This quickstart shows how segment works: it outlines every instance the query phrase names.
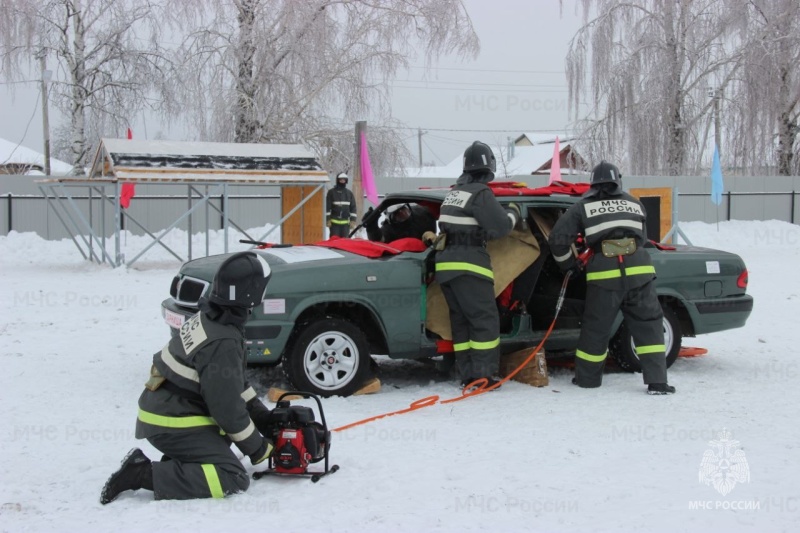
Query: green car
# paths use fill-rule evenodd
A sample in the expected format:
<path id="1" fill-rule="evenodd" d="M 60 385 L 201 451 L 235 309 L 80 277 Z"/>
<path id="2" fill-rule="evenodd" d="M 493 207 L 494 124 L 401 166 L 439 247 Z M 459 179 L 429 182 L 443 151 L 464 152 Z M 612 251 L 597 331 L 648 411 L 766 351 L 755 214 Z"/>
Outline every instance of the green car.
<path id="1" fill-rule="evenodd" d="M 431 358 L 448 351 L 441 329 L 433 325 L 432 316 L 445 314 L 433 277 L 435 250 L 415 238 L 387 245 L 354 239 L 343 243 L 354 249 L 335 248 L 336 240 L 315 245 L 266 247 L 255 250 L 271 265 L 272 275 L 264 302 L 254 310 L 246 326 L 248 361 L 252 363 L 280 364 L 294 388 L 324 396 L 349 395 L 359 389 L 370 375 L 371 354 L 385 354 L 392 358 Z M 665 247 L 651 242 L 647 247 L 657 271 L 657 290 L 664 312 L 664 326 L 668 367 L 677 359 L 683 338 L 745 326 L 754 301 L 746 292 L 748 276 L 744 262 L 738 255 L 718 250 L 679 245 Z M 514 202 L 527 213 L 528 260 L 518 265 L 518 272 L 498 300 L 501 319 L 501 349 L 504 354 L 537 345 L 551 324 L 564 277 L 549 252 L 545 235 L 558 217 L 577 200 L 578 194 L 558 194 L 548 190 L 493 187 L 500 203 Z M 196 312 L 198 300 L 208 292 L 217 268 L 228 255 L 217 255 L 186 262 L 172 282 L 169 298 L 162 302 L 162 314 L 174 334 L 187 317 Z M 578 339 L 585 292 L 585 280 L 581 277 L 569 281 L 564 304 L 545 347 L 548 358 L 573 357 Z M 383 219 L 383 212 L 392 205 L 409 203 L 427 207 L 435 216 L 448 190 L 430 189 L 388 195 L 373 214 Z M 632 372 L 640 370 L 631 335 L 618 315 L 609 351 L 621 367 Z M 514 253 L 500 259 L 492 255 L 497 277 L 498 265 L 512 264 L 525 254 Z"/>

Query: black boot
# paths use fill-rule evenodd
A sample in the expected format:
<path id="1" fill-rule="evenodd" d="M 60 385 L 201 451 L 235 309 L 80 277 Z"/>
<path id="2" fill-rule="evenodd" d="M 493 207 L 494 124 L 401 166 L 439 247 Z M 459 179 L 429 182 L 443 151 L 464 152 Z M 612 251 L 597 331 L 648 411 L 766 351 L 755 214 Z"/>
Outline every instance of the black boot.
<path id="1" fill-rule="evenodd" d="M 498 375 L 494 375 L 492 376 L 484 378 L 487 379 L 487 383 L 484 388 L 494 387 L 492 391 L 501 389 L 502 385 L 497 385 L 504 379 Z"/>
<path id="2" fill-rule="evenodd" d="M 602 385 L 599 384 L 595 385 L 584 385 L 580 383 L 579 383 L 577 378 L 572 378 L 571 384 L 576 385 L 581 388 L 598 388 Z"/>
<path id="3" fill-rule="evenodd" d="M 153 491 L 153 484 L 152 463 L 139 448 L 135 448 L 128 453 L 123 460 L 120 467 L 115 473 L 110 476 L 101 492 L 100 502 L 104 505 L 113 501 L 123 492 L 129 490 L 137 490 L 143 488 Z"/>
<path id="4" fill-rule="evenodd" d="M 674 394 L 676 391 L 675 387 L 669 385 L 665 383 L 652 383 L 648 385 L 647 394 L 652 395 L 665 395 Z"/>
<path id="5" fill-rule="evenodd" d="M 477 378 L 467 377 L 468 378 L 463 378 L 460 383 L 460 387 L 462 388 L 467 387 L 470 383 L 474 382 Z"/>

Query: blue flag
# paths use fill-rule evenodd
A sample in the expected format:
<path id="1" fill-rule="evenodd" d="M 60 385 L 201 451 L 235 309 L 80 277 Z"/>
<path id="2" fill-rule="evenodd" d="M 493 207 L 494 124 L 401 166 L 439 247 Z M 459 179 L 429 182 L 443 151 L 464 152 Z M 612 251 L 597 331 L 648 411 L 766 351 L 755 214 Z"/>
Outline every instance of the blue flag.
<path id="1" fill-rule="evenodd" d="M 722 202 L 723 186 L 723 179 L 718 150 L 717 145 L 715 148 L 711 172 L 711 202 L 719 206 Z"/>

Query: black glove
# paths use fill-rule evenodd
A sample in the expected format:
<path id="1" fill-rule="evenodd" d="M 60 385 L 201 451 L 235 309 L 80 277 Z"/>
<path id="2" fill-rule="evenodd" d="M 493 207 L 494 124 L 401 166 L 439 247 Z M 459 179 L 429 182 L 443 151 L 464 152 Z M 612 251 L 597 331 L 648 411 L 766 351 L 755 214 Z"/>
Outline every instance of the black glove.
<path id="1" fill-rule="evenodd" d="M 270 439 L 264 438 L 261 445 L 257 451 L 249 455 L 250 460 L 252 465 L 256 465 L 268 459 L 272 453 L 274 449 L 273 443 Z"/>
<path id="2" fill-rule="evenodd" d="M 584 269 L 584 266 L 582 262 L 575 260 L 569 268 L 567 268 L 566 272 L 570 273 L 571 277 L 575 277 L 582 273 Z"/>
<path id="3" fill-rule="evenodd" d="M 362 218 L 362 223 L 366 227 L 377 227 L 377 219 L 378 217 L 374 215 L 374 211 L 375 211 L 373 207 L 369 207 Z"/>
<path id="4" fill-rule="evenodd" d="M 274 426 L 272 419 L 272 413 L 259 399 L 253 398 L 247 405 L 248 413 L 256 428 L 260 434 L 268 438 L 273 436 Z"/>

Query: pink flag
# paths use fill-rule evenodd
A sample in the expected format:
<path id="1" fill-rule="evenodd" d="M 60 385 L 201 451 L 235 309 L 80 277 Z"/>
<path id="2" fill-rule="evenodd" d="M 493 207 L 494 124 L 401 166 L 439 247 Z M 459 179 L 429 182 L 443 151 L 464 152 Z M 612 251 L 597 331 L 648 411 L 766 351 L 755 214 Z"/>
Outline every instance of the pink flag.
<path id="1" fill-rule="evenodd" d="M 130 205 L 131 200 L 135 195 L 135 184 L 131 183 L 123 183 L 121 188 L 120 197 L 120 204 L 122 208 L 127 209 Z M 131 128 L 127 128 L 127 139 L 131 141 L 133 137 Z"/>
<path id="2" fill-rule="evenodd" d="M 561 181 L 560 158 L 560 149 L 559 140 L 558 136 L 556 136 L 554 148 L 554 153 L 551 162 L 550 174 L 549 179 L 549 184 L 551 184 L 555 181 Z"/>
<path id="3" fill-rule="evenodd" d="M 368 200 L 376 206 L 378 205 L 379 201 L 373 173 L 369 158 L 367 143 L 365 134 L 361 131 L 360 138 L 360 165 L 362 186 Z"/>

